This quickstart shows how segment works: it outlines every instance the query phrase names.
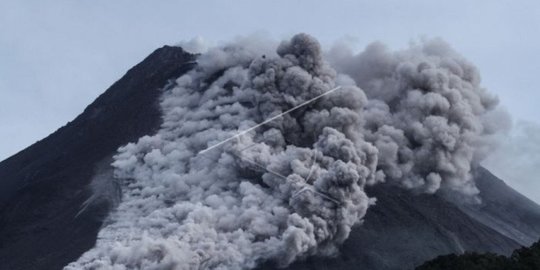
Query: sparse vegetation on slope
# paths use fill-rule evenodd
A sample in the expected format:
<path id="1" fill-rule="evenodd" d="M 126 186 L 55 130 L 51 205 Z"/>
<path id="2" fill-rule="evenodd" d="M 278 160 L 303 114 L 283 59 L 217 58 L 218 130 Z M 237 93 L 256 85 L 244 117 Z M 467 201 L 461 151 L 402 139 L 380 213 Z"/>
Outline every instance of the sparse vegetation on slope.
<path id="1" fill-rule="evenodd" d="M 456 269 L 479 270 L 533 270 L 540 269 L 540 240 L 530 247 L 525 247 L 515 250 L 509 258 L 491 253 L 482 254 L 476 253 L 468 253 L 461 255 L 455 255 L 455 254 L 440 256 L 431 261 L 425 263 L 417 268 L 417 270 L 445 270 Z"/>

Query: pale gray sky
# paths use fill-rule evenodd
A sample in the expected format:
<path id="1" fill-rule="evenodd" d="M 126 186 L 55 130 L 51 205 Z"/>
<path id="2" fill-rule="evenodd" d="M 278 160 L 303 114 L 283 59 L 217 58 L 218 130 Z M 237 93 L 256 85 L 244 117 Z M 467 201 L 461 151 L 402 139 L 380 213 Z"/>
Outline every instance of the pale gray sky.
<path id="1" fill-rule="evenodd" d="M 259 1 L 248 0 L 236 1 L 148 1 L 126 0 L 60 1 L 0 0 L 0 160 L 6 158 L 49 134 L 76 116 L 101 93 L 131 67 L 155 49 L 165 44 L 174 44 L 198 36 L 215 43 L 229 40 L 234 37 L 262 31 L 277 39 L 288 37 L 298 32 L 306 32 L 316 37 L 327 46 L 339 39 L 348 39 L 360 50 L 370 42 L 381 41 L 396 49 L 406 47 L 411 41 L 426 37 L 442 37 L 467 58 L 477 65 L 483 77 L 483 85 L 500 97 L 502 103 L 515 118 L 528 121 L 534 125 L 540 124 L 540 83 L 538 79 L 540 71 L 540 1 L 434 1 L 426 0 L 404 1 L 314 1 L 301 0 Z M 540 195 L 540 181 L 530 181 L 519 190 Z"/>

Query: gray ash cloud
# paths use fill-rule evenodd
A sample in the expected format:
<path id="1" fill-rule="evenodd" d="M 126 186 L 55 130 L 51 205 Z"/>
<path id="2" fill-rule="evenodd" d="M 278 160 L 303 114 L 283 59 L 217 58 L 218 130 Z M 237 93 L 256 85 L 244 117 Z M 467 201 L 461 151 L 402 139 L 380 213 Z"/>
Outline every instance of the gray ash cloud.
<path id="1" fill-rule="evenodd" d="M 498 126 L 488 123 L 497 101 L 479 86 L 479 77 L 475 68 L 442 43 L 435 41 L 394 53 L 375 43 L 358 55 L 350 53 L 331 54 L 327 61 L 318 42 L 308 35 L 300 34 L 280 44 L 260 46 L 261 42 L 247 39 L 224 46 L 210 49 L 199 57 L 197 68 L 177 79 L 175 87 L 167 90 L 162 97 L 163 124 L 157 134 L 143 137 L 121 148 L 114 161 L 115 178 L 122 180 L 122 199 L 99 234 L 96 246 L 65 269 L 250 269 L 267 260 L 283 266 L 306 256 L 332 256 L 347 238 L 353 226 L 360 224 L 370 204 L 376 201 L 363 191 L 366 186 L 385 182 L 427 192 L 448 189 L 474 197 L 477 191 L 470 177 L 471 167 L 483 157 Z M 220 147 L 198 154 L 201 150 L 338 86 L 341 89 Z"/>
<path id="2" fill-rule="evenodd" d="M 496 134 L 507 128 L 508 116 L 503 112 L 497 109 L 498 99 L 480 86 L 480 75 L 475 67 L 440 40 L 431 40 L 402 51 L 392 52 L 380 43 L 371 44 L 365 51 L 355 55 L 350 52 L 333 53 L 332 61 L 339 71 L 351 76 L 368 97 L 369 101 L 364 113 L 366 122 L 364 134 L 367 140 L 379 149 L 378 176 L 382 179 L 396 183 L 406 188 L 416 189 L 427 192 L 436 192 L 441 187 L 467 195 L 472 196 L 478 193 L 470 174 L 471 166 L 477 165 L 494 145 Z"/>

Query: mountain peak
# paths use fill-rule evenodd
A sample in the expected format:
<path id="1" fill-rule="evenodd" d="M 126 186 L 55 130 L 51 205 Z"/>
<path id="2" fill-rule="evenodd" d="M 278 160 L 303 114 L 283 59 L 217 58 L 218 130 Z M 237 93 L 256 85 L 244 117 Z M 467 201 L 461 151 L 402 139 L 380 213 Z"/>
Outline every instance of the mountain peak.
<path id="1" fill-rule="evenodd" d="M 153 133 L 161 123 L 161 116 L 158 104 L 162 88 L 169 82 L 194 67 L 194 55 L 188 53 L 179 47 L 165 46 L 156 50 L 131 69 L 93 102 L 75 119 L 45 138 L 0 163 L 0 265 L 1 269 L 59 269 L 76 258 L 93 245 L 107 208 L 88 209 L 85 213 L 75 217 L 83 204 L 91 195 L 89 185 L 95 173 L 97 164 L 106 160 L 122 145 L 135 140 L 144 135 Z"/>
<path id="2" fill-rule="evenodd" d="M 93 102 L 78 117 L 44 139 L 0 163 L 0 269 L 60 269 L 74 261 L 95 245 L 98 233 L 111 207 L 108 201 L 87 204 L 93 197 L 92 183 L 100 180 L 111 181 L 112 168 L 109 164 L 118 147 L 155 133 L 162 123 L 162 114 L 158 105 L 162 91 L 173 80 L 194 68 L 196 55 L 187 53 L 180 47 L 162 46 L 131 69 Z M 337 256 L 332 258 L 309 258 L 295 262 L 287 269 L 396 269 L 411 268 L 427 260 L 442 254 L 475 251 L 507 254 L 540 234 L 540 207 L 513 190 L 482 168 L 478 168 L 474 174 L 483 202 L 478 207 L 458 205 L 436 194 L 420 194 L 389 184 L 382 184 L 365 188 L 368 194 L 377 198 L 377 203 L 368 210 L 363 224 L 352 228 L 350 236 L 342 245 Z M 276 269 L 269 263 L 259 269 Z"/>

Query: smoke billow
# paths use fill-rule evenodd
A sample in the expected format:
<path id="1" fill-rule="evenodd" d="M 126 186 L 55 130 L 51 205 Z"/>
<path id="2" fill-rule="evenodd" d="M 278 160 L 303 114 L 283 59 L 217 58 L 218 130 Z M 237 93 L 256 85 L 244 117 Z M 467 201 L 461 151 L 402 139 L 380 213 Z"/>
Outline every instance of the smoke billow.
<path id="1" fill-rule="evenodd" d="M 484 158 L 487 152 L 493 145 L 496 133 L 508 125 L 504 122 L 509 119 L 500 111 L 494 110 L 499 101 L 480 87 L 480 76 L 475 67 L 452 50 L 447 44 L 440 40 L 433 40 L 404 51 L 391 52 L 383 45 L 377 42 L 371 45 L 363 52 L 357 55 L 342 50 L 338 53 L 334 51 L 331 58 L 338 70 L 351 76 L 359 86 L 363 89 L 370 101 L 364 112 L 366 123 L 364 133 L 366 140 L 372 143 L 379 150 L 378 177 L 399 184 L 405 187 L 428 192 L 436 192 L 442 186 L 449 190 L 472 196 L 478 193 L 470 173 L 472 167 Z"/>
<path id="2" fill-rule="evenodd" d="M 407 188 L 432 192 L 446 188 L 474 196 L 477 191 L 470 177 L 470 169 L 484 154 L 489 137 L 498 129 L 486 121 L 497 102 L 480 87 L 478 74 L 472 66 L 440 42 L 426 44 L 393 54 L 376 43 L 357 56 L 347 52 L 329 57 L 334 67 L 324 60 L 320 46 L 314 38 L 303 33 L 270 49 L 257 42 L 242 42 L 210 49 L 199 57 L 197 68 L 177 79 L 175 86 L 165 91 L 162 98 L 163 123 L 156 135 L 144 137 L 121 148 L 113 163 L 116 178 L 123 181 L 121 202 L 99 234 L 96 246 L 65 269 L 250 269 L 267 260 L 285 266 L 298 259 L 313 255 L 332 256 L 347 238 L 353 226 L 360 223 L 373 199 L 364 192 L 364 186 L 386 181 Z M 337 86 L 341 89 L 279 118 L 235 140 L 205 152 L 201 151 L 243 130 L 322 94 Z"/>

